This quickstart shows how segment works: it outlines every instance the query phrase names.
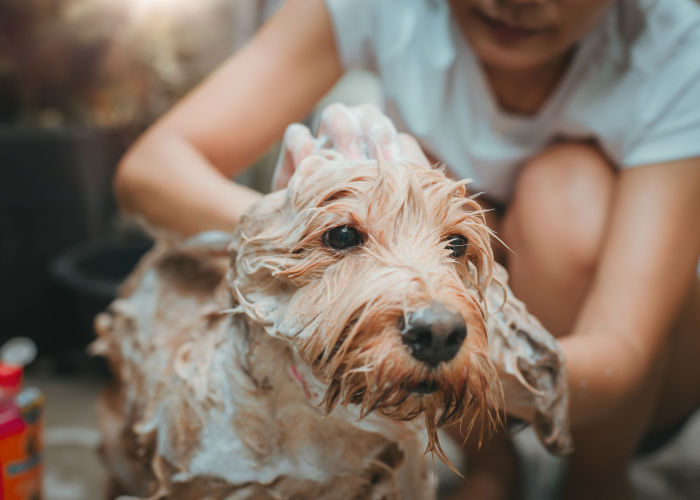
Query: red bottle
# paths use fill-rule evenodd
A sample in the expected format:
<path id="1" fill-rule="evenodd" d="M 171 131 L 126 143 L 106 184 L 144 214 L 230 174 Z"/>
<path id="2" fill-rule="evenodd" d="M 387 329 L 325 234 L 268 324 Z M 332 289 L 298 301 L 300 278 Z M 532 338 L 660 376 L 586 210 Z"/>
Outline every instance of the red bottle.
<path id="1" fill-rule="evenodd" d="M 0 500 L 41 500 L 42 420 L 44 397 L 35 387 L 22 390 L 21 383 L 23 368 L 20 366 L 0 363 Z"/>

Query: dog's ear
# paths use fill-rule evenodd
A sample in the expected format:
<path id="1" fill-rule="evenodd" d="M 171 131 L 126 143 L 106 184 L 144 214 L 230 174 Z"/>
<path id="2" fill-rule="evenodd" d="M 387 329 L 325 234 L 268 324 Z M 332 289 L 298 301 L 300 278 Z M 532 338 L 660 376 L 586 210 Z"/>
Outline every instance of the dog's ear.
<path id="1" fill-rule="evenodd" d="M 233 236 L 233 242 L 229 251 L 234 252 L 241 244 L 245 240 L 256 237 L 264 231 L 269 232 L 282 223 L 285 213 L 284 208 L 288 200 L 287 191 L 281 190 L 264 196 L 252 205 L 241 217 L 239 223 Z"/>
<path id="2" fill-rule="evenodd" d="M 276 287 L 275 272 L 278 264 L 276 260 L 279 255 L 287 254 L 289 250 L 284 247 L 290 224 L 290 211 L 286 208 L 290 202 L 286 189 L 266 195 L 253 205 L 241 218 L 234 234 L 229 250 L 231 265 L 227 279 L 235 301 L 247 310 L 248 315 L 257 319 L 261 324 L 268 325 L 275 321 L 277 304 L 275 294 L 269 292 Z"/>
<path id="3" fill-rule="evenodd" d="M 308 156 L 301 161 L 290 181 L 291 182 L 298 181 L 307 177 L 318 169 L 328 165 L 329 161 L 332 159 L 327 156 L 319 154 L 314 154 Z"/>
<path id="4" fill-rule="evenodd" d="M 294 201 L 302 191 L 309 195 L 317 191 L 319 181 L 324 180 L 329 180 L 326 173 L 329 173 L 342 165 L 346 165 L 345 160 L 335 152 L 330 150 L 323 150 L 314 153 L 301 161 L 289 182 L 287 190 L 289 199 Z"/>

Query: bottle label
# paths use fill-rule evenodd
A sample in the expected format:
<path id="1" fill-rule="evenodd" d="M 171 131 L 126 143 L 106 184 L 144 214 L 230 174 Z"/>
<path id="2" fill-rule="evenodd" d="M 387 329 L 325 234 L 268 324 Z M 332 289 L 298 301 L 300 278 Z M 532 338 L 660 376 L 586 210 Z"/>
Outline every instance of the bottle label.
<path id="1" fill-rule="evenodd" d="M 28 389 L 20 393 L 17 398 L 17 406 L 12 406 L 7 409 L 14 409 L 14 413 L 10 412 L 4 413 L 0 411 L 0 500 L 32 500 L 41 498 L 42 426 L 42 421 L 44 401 L 43 395 L 38 391 Z"/>

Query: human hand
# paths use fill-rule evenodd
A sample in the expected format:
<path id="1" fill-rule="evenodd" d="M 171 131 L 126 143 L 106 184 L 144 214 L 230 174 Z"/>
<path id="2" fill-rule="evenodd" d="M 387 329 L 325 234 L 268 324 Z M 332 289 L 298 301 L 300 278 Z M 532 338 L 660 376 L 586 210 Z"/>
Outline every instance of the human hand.
<path id="1" fill-rule="evenodd" d="M 308 128 L 300 124 L 293 124 L 288 127 L 285 133 L 279 158 L 273 178 L 272 189 L 276 190 L 284 188 L 302 160 L 313 154 L 318 154 L 330 159 L 351 160 L 376 159 L 379 154 L 383 160 L 412 163 L 429 167 L 430 163 L 414 138 L 407 134 L 397 132 L 391 120 L 373 105 L 363 105 L 356 107 L 348 107 L 342 104 L 334 104 L 325 108 L 321 116 L 317 137 L 313 137 Z"/>

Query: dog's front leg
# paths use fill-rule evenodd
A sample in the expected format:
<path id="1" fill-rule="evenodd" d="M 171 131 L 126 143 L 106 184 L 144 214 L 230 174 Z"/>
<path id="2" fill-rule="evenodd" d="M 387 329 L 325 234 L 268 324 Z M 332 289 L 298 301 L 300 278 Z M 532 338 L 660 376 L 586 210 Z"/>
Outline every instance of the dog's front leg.
<path id="1" fill-rule="evenodd" d="M 504 268 L 496 263 L 494 283 L 487 289 L 486 296 L 489 311 L 488 336 L 490 356 L 497 368 L 505 399 L 506 413 L 530 422 L 541 441 L 549 451 L 559 454 L 571 452 L 573 446 L 569 426 L 567 373 L 563 353 L 557 341 L 513 294 L 507 284 L 508 276 Z"/>

